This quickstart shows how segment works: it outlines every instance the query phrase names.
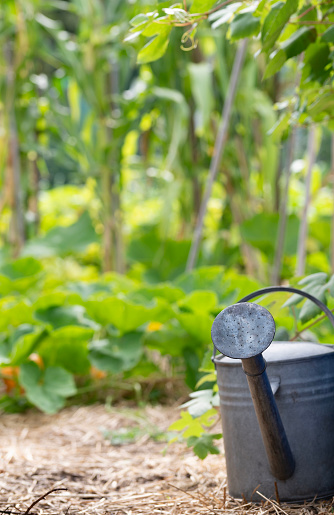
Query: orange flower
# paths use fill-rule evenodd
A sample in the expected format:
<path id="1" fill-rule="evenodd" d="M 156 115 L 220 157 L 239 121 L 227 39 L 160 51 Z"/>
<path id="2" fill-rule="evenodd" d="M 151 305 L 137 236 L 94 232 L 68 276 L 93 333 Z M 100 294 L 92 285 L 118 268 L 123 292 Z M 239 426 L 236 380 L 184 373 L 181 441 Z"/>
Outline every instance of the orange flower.
<path id="1" fill-rule="evenodd" d="M 5 385 L 6 394 L 7 393 L 11 393 L 10 392 L 17 387 L 17 379 L 19 371 L 19 367 L 14 367 L 8 366 L 10 367 L 3 367 L 1 370 L 2 379 Z"/>
<path id="2" fill-rule="evenodd" d="M 105 378 L 107 375 L 107 373 L 98 369 L 95 367 L 91 367 L 90 372 L 90 374 L 92 378 L 97 380 Z"/>
<path id="3" fill-rule="evenodd" d="M 36 353 L 31 353 L 28 359 L 31 361 L 35 362 L 38 366 L 38 367 L 42 369 L 44 368 L 44 364 L 43 360 L 40 355 L 39 355 Z"/>

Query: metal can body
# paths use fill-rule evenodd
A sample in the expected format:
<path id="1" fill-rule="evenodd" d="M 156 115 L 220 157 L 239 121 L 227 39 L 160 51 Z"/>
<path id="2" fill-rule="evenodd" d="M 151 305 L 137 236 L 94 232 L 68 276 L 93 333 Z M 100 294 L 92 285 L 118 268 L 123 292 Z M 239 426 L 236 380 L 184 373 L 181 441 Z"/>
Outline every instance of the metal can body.
<path id="1" fill-rule="evenodd" d="M 267 364 L 267 372 L 270 381 L 296 464 L 296 470 L 289 480 L 277 480 L 271 473 L 246 378 L 241 366 L 241 361 L 219 356 L 215 358 L 219 391 L 229 492 L 233 497 L 256 501 L 262 498 L 256 494 L 256 489 L 266 497 L 276 498 L 275 481 L 281 501 L 295 501 L 334 495 L 334 350 L 326 346 L 309 343 L 300 343 L 274 342 L 264 354 Z"/>

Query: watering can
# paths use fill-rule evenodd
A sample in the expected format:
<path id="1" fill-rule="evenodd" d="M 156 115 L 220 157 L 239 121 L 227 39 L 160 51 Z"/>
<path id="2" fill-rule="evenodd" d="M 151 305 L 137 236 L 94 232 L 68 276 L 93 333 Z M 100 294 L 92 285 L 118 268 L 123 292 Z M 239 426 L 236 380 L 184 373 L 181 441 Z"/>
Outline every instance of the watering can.
<path id="1" fill-rule="evenodd" d="M 213 359 L 217 372 L 229 492 L 233 497 L 256 501 L 263 500 L 263 496 L 289 502 L 334 496 L 334 346 L 309 342 L 272 342 L 275 334 L 275 322 L 269 311 L 260 305 L 248 301 L 266 293 L 275 292 L 292 292 L 308 298 L 324 311 L 334 327 L 334 317 L 330 310 L 318 299 L 306 292 L 290 287 L 272 287 L 258 290 L 220 312 L 213 323 L 211 332 L 214 349 Z M 221 354 L 216 356 L 217 349 Z"/>

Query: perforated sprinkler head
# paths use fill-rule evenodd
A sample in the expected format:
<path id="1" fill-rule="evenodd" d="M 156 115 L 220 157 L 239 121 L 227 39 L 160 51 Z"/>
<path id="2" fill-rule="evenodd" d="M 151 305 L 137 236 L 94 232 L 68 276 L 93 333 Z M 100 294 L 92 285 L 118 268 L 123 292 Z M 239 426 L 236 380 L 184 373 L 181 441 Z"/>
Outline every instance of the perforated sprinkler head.
<path id="1" fill-rule="evenodd" d="M 213 344 L 223 355 L 236 359 L 250 358 L 259 354 L 269 347 L 273 340 L 275 333 L 275 322 L 270 312 L 262 306 L 252 303 L 245 302 L 229 306 L 219 313 L 213 323 L 211 333 Z"/>

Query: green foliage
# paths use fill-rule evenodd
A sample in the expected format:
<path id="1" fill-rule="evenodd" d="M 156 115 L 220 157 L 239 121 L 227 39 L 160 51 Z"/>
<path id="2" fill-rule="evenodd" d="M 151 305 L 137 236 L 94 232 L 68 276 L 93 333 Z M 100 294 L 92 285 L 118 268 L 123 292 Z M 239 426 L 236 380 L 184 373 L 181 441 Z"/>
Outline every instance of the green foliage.
<path id="1" fill-rule="evenodd" d="M 233 40 L 237 40 L 242 38 L 246 38 L 258 34 L 261 26 L 260 22 L 260 18 L 254 16 L 250 11 L 246 13 L 241 13 L 236 15 L 230 25 L 231 36 Z"/>
<path id="2" fill-rule="evenodd" d="M 219 448 L 213 444 L 213 441 L 222 438 L 222 434 L 205 434 L 199 437 L 194 436 L 187 438 L 187 443 L 188 447 L 192 447 L 195 454 L 202 460 L 207 457 L 208 454 L 219 454 L 220 452 Z"/>
<path id="3" fill-rule="evenodd" d="M 45 373 L 41 371 L 37 364 L 32 363 L 25 363 L 21 365 L 19 378 L 20 384 L 24 387 L 26 394 L 28 400 L 43 411 L 47 413 L 52 414 L 56 412 L 64 406 L 66 397 L 73 395 L 77 392 L 71 373 L 60 367 L 50 367 L 46 368 Z"/>
<path id="4" fill-rule="evenodd" d="M 32 239 L 27 243 L 22 254 L 29 255 L 39 258 L 54 256 L 62 256 L 74 253 L 84 252 L 87 246 L 98 241 L 97 235 L 93 227 L 89 214 L 86 211 L 79 219 L 77 222 L 67 227 L 56 227 L 47 232 L 45 236 L 40 238 Z"/>
<path id="5" fill-rule="evenodd" d="M 261 2 L 253 7 L 246 1 L 236 2 L 219 9 L 218 2 L 194 2 L 189 11 L 173 6 L 161 10 L 156 4 L 156 9 L 150 13 L 150 18 L 146 20 L 144 30 L 140 24 L 131 29 L 133 34 L 145 36 L 149 27 L 153 26 L 161 38 L 167 29 L 170 34 L 171 27 L 181 25 L 187 28 L 186 34 L 198 29 L 198 25 L 208 19 L 213 30 L 228 25 L 228 35 L 232 41 L 260 35 L 261 51 L 266 56 L 267 64 L 263 78 L 268 78 L 279 71 L 289 59 L 300 56 L 300 67 L 302 71 L 300 80 L 298 98 L 294 98 L 289 105 L 289 110 L 294 109 L 296 113 L 294 119 L 301 123 L 325 121 L 333 106 L 326 100 L 331 88 L 333 72 L 333 53 L 330 48 L 333 43 L 333 31 L 331 25 L 333 16 L 330 6 L 326 3 L 316 4 L 308 0 L 292 0 L 280 1 L 270 0 L 270 2 Z M 167 41 L 150 53 L 150 60 L 159 59 L 166 50 L 168 43 Z M 317 105 L 313 106 L 316 92 L 317 92 Z M 182 23 L 178 12 L 182 10 Z M 145 48 L 138 53 L 138 59 Z M 319 92 L 320 85 L 324 88 Z"/>
<path id="6" fill-rule="evenodd" d="M 246 293 L 253 283 L 239 276 L 238 290 L 233 290 L 231 283 L 231 272 L 226 273 L 222 267 L 204 268 L 179 276 L 174 283 L 168 282 L 151 285 L 109 272 L 96 281 L 94 274 L 90 280 L 74 280 L 60 271 L 60 277 L 54 280 L 51 258 L 37 261 L 29 256 L 1 266 L 4 277 L 11 277 L 12 291 L 4 290 L 1 298 L 0 351 L 1 365 L 7 369 L 24 391 L 23 395 L 31 404 L 48 413 L 53 413 L 65 405 L 66 398 L 75 394 L 75 380 L 81 376 L 87 377 L 93 367 L 112 376 L 121 377 L 128 376 L 150 363 L 149 354 L 153 350 L 168 358 L 184 375 L 186 384 L 193 389 L 200 378 L 198 367 L 210 344 L 210 332 L 213 319 L 219 310 L 219 304 L 226 295 Z M 216 398 L 209 398 L 208 393 L 195 395 L 191 402 L 196 413 L 206 405 L 216 406 Z M 18 389 L 8 392 L 15 398 L 20 395 Z M 18 377 L 15 367 L 21 367 Z M 155 364 L 151 370 L 156 372 L 157 368 Z"/>
<path id="7" fill-rule="evenodd" d="M 206 429 L 215 423 L 216 415 L 216 409 L 211 409 L 204 414 L 198 417 L 192 417 L 189 412 L 185 411 L 181 412 L 181 416 L 179 420 L 173 423 L 169 428 L 170 431 L 178 431 L 187 442 L 188 447 L 192 447 L 194 452 L 200 459 L 204 459 L 209 453 L 214 454 L 219 454 L 219 449 L 213 444 L 213 440 L 221 439 L 222 434 L 205 434 Z M 176 441 L 179 437 L 175 437 L 170 442 Z"/>
<path id="8" fill-rule="evenodd" d="M 299 215 L 304 204 L 305 126 L 314 122 L 333 127 L 333 9 L 328 3 L 305 0 L 233 2 L 225 6 L 210 0 L 177 3 L 146 0 L 135 2 L 45 2 L 34 0 L 19 2 L 5 1 L 0 20 L 1 57 L 0 89 L 3 112 L 0 121 L 0 183 L 2 187 L 0 233 L 0 359 L 3 387 L 8 393 L 0 399 L 0 408 L 8 411 L 21 410 L 33 405 L 48 413 L 56 413 L 77 390 L 76 385 L 88 384 L 97 368 L 107 384 L 162 375 L 165 364 L 194 391 L 179 420 L 173 426 L 201 458 L 218 451 L 213 442 L 219 435 L 205 433 L 217 419 L 218 398 L 215 373 L 211 361 L 211 324 L 218 311 L 268 282 L 276 245 L 279 199 L 285 176 L 284 162 L 280 168 L 280 147 L 284 158 L 290 125 L 301 124 L 290 186 L 283 277 L 319 297 L 333 310 L 333 277 L 329 276 L 330 219 L 333 207 L 329 162 L 330 132 L 323 131 L 321 147 L 313 175 L 307 269 L 308 277 L 293 279 Z M 252 37 L 241 75 L 219 179 L 215 184 L 204 226 L 204 238 L 198 269 L 184 273 L 194 227 L 198 217 L 235 53 L 235 41 Z M 277 319 L 279 333 L 289 340 L 315 323 L 320 310 L 308 300 L 288 295 L 261 299 Z M 315 338 L 324 342 L 333 340 L 326 324 L 315 326 Z M 136 439 L 142 431 L 114 434 L 113 444 Z M 20 213 L 25 244 L 17 242 Z M 12 163 L 20 162 L 17 185 Z M 271 77 L 279 72 L 279 86 Z M 125 276 L 109 270 L 127 271 Z M 19 259 L 7 259 L 9 253 Z"/>

